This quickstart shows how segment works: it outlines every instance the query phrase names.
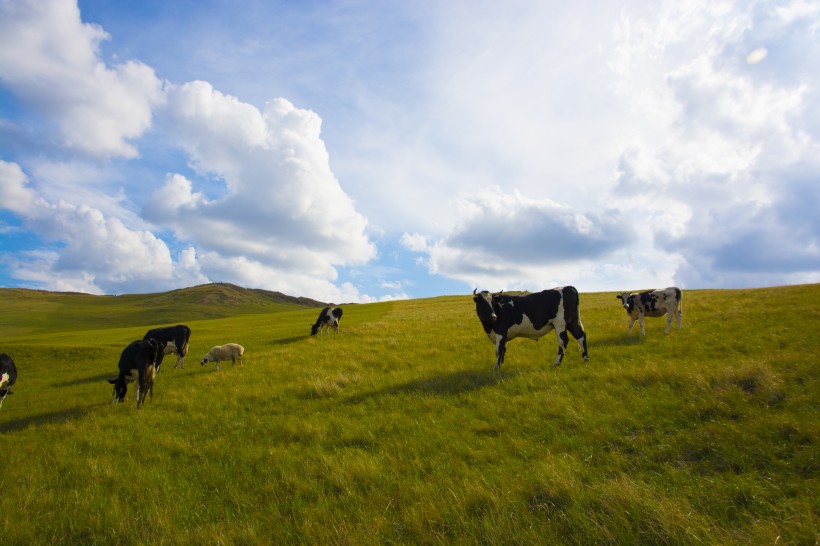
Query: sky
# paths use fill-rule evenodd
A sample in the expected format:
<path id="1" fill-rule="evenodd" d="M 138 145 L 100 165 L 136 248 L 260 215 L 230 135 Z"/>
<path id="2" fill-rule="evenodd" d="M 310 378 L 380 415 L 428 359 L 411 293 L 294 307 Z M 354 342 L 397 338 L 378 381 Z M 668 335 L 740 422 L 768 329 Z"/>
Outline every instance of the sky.
<path id="1" fill-rule="evenodd" d="M 820 5 L 818 1 L 629 0 L 533 1 L 451 0 L 0 0 L 0 286 L 104 294 L 149 293 L 221 281 L 331 302 L 368 302 L 468 293 L 474 290 L 536 290 L 572 284 L 582 292 L 632 290 L 677 285 L 684 289 L 741 288 L 820 282 Z"/>

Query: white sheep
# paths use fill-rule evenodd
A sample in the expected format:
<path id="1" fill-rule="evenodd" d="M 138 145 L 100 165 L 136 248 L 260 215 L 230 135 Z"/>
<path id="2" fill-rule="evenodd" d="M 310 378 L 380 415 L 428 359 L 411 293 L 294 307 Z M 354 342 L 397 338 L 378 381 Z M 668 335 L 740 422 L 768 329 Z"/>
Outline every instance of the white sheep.
<path id="1" fill-rule="evenodd" d="M 216 370 L 219 370 L 219 365 L 221 360 L 226 360 L 230 359 L 233 365 L 238 357 L 241 366 L 242 362 L 242 357 L 244 353 L 244 347 L 238 344 L 233 343 L 229 343 L 219 346 L 215 346 L 205 355 L 201 361 L 201 365 L 203 365 L 210 361 L 216 361 Z"/>

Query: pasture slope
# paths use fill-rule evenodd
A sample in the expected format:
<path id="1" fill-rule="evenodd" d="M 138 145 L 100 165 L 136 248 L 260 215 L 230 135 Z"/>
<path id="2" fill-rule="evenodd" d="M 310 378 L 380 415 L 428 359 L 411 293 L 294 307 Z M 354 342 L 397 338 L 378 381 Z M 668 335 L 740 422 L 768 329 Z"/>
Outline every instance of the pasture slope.
<path id="1" fill-rule="evenodd" d="M 147 324 L 130 324 L 124 315 L 94 317 L 93 302 L 84 303 L 85 328 L 67 327 L 71 305 L 58 312 L 29 305 L 26 331 L 0 324 L 0 350 L 13 356 L 20 372 L 18 383 L 0 411 L 0 540 L 5 544 L 815 544 L 820 536 L 819 432 L 820 284 L 752 290 L 685 291 L 683 329 L 663 336 L 664 319 L 647 319 L 647 338 L 625 336 L 628 320 L 612 293 L 581 293 L 582 319 L 590 337 L 590 363 L 583 364 L 573 342 L 561 367 L 549 367 L 556 354 L 555 337 L 511 341 L 503 370 L 493 373 L 493 347 L 481 331 L 470 295 L 347 306 L 338 336 L 308 336 L 317 311 L 298 306 L 267 312 L 201 320 L 200 309 L 178 304 L 174 314 L 150 325 L 185 323 L 193 330 L 186 366 L 181 371 L 165 365 L 156 379 L 153 399 L 137 412 L 132 387 L 124 404 L 110 405 L 111 389 L 104 379 L 114 376 L 120 350 L 147 330 Z M 213 345 L 236 341 L 247 348 L 243 366 L 199 366 L 199 359 Z"/>

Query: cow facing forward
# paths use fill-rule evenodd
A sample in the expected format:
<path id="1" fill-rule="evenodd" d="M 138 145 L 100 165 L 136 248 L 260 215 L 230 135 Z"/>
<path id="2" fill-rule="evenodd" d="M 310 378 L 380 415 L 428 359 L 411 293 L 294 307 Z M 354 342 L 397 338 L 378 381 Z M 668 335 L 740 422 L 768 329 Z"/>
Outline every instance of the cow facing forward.
<path id="1" fill-rule="evenodd" d="M 339 307 L 329 307 L 324 308 L 320 313 L 316 323 L 311 326 L 311 336 L 316 335 L 321 330 L 329 333 L 329 329 L 332 325 L 336 334 L 338 334 L 339 327 L 339 323 L 343 313 L 342 309 Z"/>
<path id="2" fill-rule="evenodd" d="M 163 349 L 160 343 L 153 339 L 148 340 L 140 340 L 132 342 L 122 351 L 118 366 L 119 374 L 117 378 L 106 380 L 114 386 L 114 402 L 123 402 L 127 393 L 127 384 L 137 380 L 137 408 L 142 407 L 146 394 L 150 393 L 153 398 L 153 383 L 156 371 L 156 362 Z"/>
<path id="3" fill-rule="evenodd" d="M 640 322 L 641 335 L 645 335 L 644 317 L 661 317 L 668 314 L 667 323 L 665 333 L 669 332 L 673 319 L 676 319 L 678 328 L 681 329 L 682 313 L 682 291 L 675 286 L 662 289 L 635 293 L 623 292 L 615 297 L 620 300 L 630 319 L 628 330 L 628 336 L 636 320 Z"/>
<path id="4" fill-rule="evenodd" d="M 17 371 L 16 366 L 12 358 L 3 352 L 0 356 L 0 408 L 2 405 L 3 401 L 8 394 L 14 394 L 10 389 L 16 382 L 17 378 Z"/>
<path id="5" fill-rule="evenodd" d="M 176 325 L 176 326 L 156 328 L 148 331 L 142 340 L 156 339 L 160 344 L 162 350 L 157 360 L 156 367 L 156 372 L 158 373 L 164 356 L 172 353 L 177 355 L 177 360 L 175 364 L 174 369 L 178 366 L 184 369 L 184 359 L 188 352 L 188 343 L 190 338 L 191 332 L 190 328 L 184 325 Z"/>
<path id="6" fill-rule="evenodd" d="M 583 361 L 588 361 L 587 337 L 580 318 L 579 297 L 577 290 L 570 286 L 524 295 L 508 295 L 501 293 L 495 294 L 485 291 L 479 293 L 473 292 L 476 312 L 490 341 L 496 345 L 496 361 L 494 369 L 498 370 L 504 361 L 507 342 L 517 337 L 525 337 L 536 341 L 554 328 L 558 342 L 558 354 L 553 366 L 561 365 L 569 339 L 567 334 L 568 330 L 578 342 L 582 352 Z"/>

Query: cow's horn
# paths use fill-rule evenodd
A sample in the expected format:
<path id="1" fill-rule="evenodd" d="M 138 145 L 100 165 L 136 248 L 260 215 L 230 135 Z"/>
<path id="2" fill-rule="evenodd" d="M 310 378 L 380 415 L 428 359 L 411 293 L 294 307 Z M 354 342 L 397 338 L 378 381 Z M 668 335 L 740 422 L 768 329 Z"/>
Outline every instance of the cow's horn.
<path id="1" fill-rule="evenodd" d="M 473 294 L 476 295 L 477 289 L 476 287 L 473 291 Z"/>

